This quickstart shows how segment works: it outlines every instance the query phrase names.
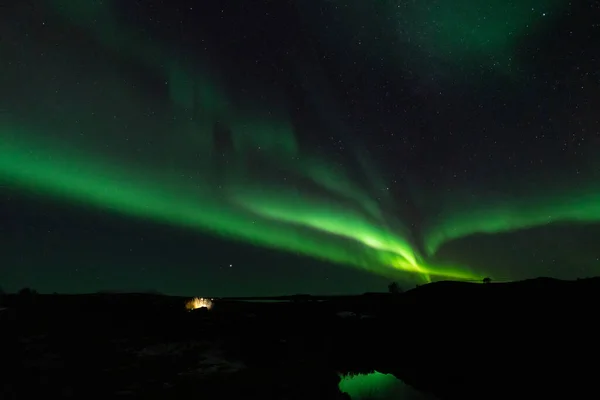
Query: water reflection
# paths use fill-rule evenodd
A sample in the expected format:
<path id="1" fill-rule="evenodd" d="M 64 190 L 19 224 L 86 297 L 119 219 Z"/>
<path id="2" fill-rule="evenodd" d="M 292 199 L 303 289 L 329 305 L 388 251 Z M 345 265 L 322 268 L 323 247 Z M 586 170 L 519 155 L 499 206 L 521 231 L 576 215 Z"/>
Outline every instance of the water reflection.
<path id="1" fill-rule="evenodd" d="M 341 375 L 341 380 L 339 384 L 339 390 L 350 395 L 353 400 L 371 400 L 375 399 L 382 400 L 431 400 L 434 398 L 417 391 L 394 376 L 390 374 L 383 374 L 376 371 L 368 374 L 361 374 Z"/>

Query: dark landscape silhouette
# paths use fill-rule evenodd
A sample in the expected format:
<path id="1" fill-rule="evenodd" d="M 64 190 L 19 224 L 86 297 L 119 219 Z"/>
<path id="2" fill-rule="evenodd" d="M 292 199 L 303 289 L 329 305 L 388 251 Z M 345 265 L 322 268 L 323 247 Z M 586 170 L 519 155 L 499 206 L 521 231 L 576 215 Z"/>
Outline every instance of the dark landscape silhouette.
<path id="1" fill-rule="evenodd" d="M 396 283 L 389 284 L 388 293 L 369 293 L 353 296 L 320 296 L 300 295 L 263 298 L 200 298 L 167 296 L 154 293 L 103 293 L 79 295 L 41 294 L 26 288 L 15 294 L 1 293 L 0 323 L 2 327 L 1 353 L 6 372 L 0 386 L 0 399 L 50 398 L 203 399 L 348 399 L 350 395 L 340 392 L 341 377 L 368 373 L 391 374 L 430 398 L 455 399 L 559 398 L 593 398 L 598 395 L 594 366 L 598 358 L 598 331 L 595 314 L 600 288 L 600 278 L 565 281 L 541 278 L 520 282 L 483 284 L 445 281 L 424 285 L 403 292 Z"/>

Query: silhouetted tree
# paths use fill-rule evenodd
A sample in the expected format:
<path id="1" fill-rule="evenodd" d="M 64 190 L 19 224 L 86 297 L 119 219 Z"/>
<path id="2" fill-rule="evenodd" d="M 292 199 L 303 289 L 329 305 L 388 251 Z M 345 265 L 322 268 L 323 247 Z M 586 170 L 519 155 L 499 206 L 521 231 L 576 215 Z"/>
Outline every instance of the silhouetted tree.
<path id="1" fill-rule="evenodd" d="M 402 293 L 402 290 L 397 282 L 393 282 L 388 285 L 388 289 L 389 293 L 393 294 L 397 294 Z"/>
<path id="2" fill-rule="evenodd" d="M 483 283 L 486 284 L 487 284 L 491 283 L 491 279 L 490 277 L 486 277 L 483 279 Z"/>

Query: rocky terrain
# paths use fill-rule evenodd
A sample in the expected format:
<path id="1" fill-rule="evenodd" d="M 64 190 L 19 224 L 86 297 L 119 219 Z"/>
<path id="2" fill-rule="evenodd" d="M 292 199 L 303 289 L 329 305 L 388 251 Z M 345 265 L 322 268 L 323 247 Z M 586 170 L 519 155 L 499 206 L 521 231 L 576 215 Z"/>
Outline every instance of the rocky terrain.
<path id="1" fill-rule="evenodd" d="M 402 294 L 371 294 L 343 297 L 303 297 L 295 301 L 267 303 L 215 299 L 211 309 L 185 310 L 187 298 L 145 294 L 47 295 L 4 295 L 0 316 L 3 375 L 0 385 L 0 399 L 27 399 L 37 397 L 103 399 L 172 399 L 198 397 L 209 399 L 261 398 L 266 399 L 350 399 L 339 390 L 340 374 L 379 372 L 392 374 L 417 389 L 440 399 L 495 399 L 559 396 L 575 399 L 597 397 L 594 366 L 598 356 L 596 313 L 600 284 L 596 279 L 570 282 L 542 279 L 504 284 L 479 284 L 443 282 L 423 286 Z"/>

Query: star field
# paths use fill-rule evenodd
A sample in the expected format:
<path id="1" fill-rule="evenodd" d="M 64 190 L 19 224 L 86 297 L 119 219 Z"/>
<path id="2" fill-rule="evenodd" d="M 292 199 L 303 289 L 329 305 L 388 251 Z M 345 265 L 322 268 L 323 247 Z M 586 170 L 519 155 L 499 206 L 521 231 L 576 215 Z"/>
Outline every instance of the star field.
<path id="1" fill-rule="evenodd" d="M 297 293 L 335 293 L 383 290 L 391 278 L 407 285 L 441 279 L 478 280 L 487 275 L 499 281 L 545 275 L 568 279 L 597 274 L 600 254 L 593 240 L 599 229 L 600 77 L 598 3 L 557 0 L 490 1 L 483 5 L 450 0 L 400 1 L 231 2 L 212 4 L 190 1 L 87 1 L 47 0 L 37 3 L 10 1 L 0 11 L 0 192 L 0 238 L 7 246 L 0 256 L 0 285 L 12 291 L 27 285 L 42 291 L 151 290 L 207 296 Z"/>

